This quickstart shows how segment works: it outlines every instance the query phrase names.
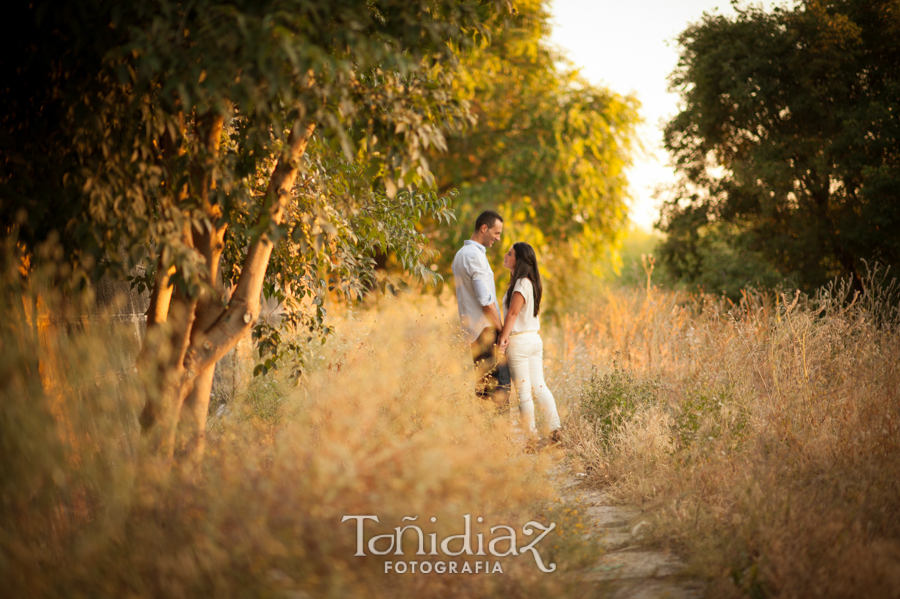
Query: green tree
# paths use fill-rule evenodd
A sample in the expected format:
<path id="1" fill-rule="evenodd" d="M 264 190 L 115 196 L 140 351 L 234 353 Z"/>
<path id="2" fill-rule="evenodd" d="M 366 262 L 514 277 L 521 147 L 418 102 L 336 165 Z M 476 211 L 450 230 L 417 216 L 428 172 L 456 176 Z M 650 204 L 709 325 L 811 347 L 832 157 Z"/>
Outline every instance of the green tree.
<path id="1" fill-rule="evenodd" d="M 319 332 L 324 328 L 322 298 L 328 287 L 355 295 L 371 280 L 374 251 L 395 251 L 405 268 L 422 273 L 424 239 L 413 226 L 422 215 L 448 220 L 448 198 L 420 190 L 433 183 L 424 155 L 430 148 L 446 148 L 444 133 L 469 122 L 469 111 L 454 82 L 459 59 L 486 32 L 482 24 L 503 6 L 491 0 L 337 0 L 322 3 L 299 0 L 112 2 L 90 0 L 68 3 L 39 2 L 15 8 L 22 38 L 8 40 L 0 61 L 4 89 L 0 95 L 0 221 L 29 261 L 41 246 L 58 243 L 62 283 L 86 282 L 102 273 L 131 274 L 136 286 L 149 288 L 151 300 L 139 370 L 146 383 L 147 401 L 141 419 L 151 447 L 171 456 L 181 427 L 185 449 L 201 453 L 214 364 L 254 327 L 266 369 L 274 366 L 285 350 L 299 349 L 282 336 L 283 328 Z M 262 295 L 279 299 L 287 311 L 280 328 L 258 321 Z"/>
<path id="2" fill-rule="evenodd" d="M 858 283 L 864 260 L 900 265 L 900 242 L 895 234 L 900 224 L 900 69 L 900 8 L 890 0 L 808 0 L 767 13 L 757 7 L 738 8 L 734 18 L 710 14 L 681 34 L 682 57 L 671 79 L 672 89 L 680 93 L 684 109 L 666 126 L 665 144 L 675 160 L 682 181 L 665 203 L 659 227 L 669 236 L 659 252 L 669 271 L 684 282 L 709 284 L 710 290 L 734 292 L 749 283 L 767 283 L 784 278 L 808 290 L 836 276 L 852 276 Z"/>
<path id="3" fill-rule="evenodd" d="M 625 97 L 586 82 L 549 44 L 550 20 L 545 0 L 524 0 L 516 3 L 517 14 L 508 25 L 493 24 L 491 44 L 478 48 L 464 59 L 460 83 L 478 121 L 472 126 L 449 137 L 447 152 L 431 159 L 439 190 L 458 189 L 460 194 L 456 204 L 458 227 L 438 227 L 427 232 L 441 252 L 440 269 L 446 274 L 455 252 L 470 235 L 477 214 L 485 208 L 497 209 L 505 218 L 504 238 L 530 242 L 538 251 L 544 268 L 567 268 L 575 260 L 596 261 L 616 246 L 627 223 L 627 180 L 625 174 L 635 148 L 639 105 L 634 97 Z M 498 266 L 503 252 L 491 256 Z"/>

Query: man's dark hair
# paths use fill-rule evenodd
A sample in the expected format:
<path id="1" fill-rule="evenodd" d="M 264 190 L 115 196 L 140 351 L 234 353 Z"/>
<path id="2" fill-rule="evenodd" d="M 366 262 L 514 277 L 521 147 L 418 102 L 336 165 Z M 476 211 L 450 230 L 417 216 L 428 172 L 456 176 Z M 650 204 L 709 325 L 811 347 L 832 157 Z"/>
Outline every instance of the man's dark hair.
<path id="1" fill-rule="evenodd" d="M 475 233 L 480 232 L 482 226 L 486 225 L 490 229 L 498 219 L 502 223 L 503 219 L 500 214 L 493 210 L 485 210 L 477 217 L 475 224 Z"/>

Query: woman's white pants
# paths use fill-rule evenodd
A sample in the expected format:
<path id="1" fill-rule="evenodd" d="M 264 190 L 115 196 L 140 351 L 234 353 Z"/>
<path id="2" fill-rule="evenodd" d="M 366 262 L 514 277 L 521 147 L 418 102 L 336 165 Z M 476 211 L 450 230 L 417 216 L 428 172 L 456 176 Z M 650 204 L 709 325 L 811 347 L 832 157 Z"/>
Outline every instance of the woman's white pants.
<path id="1" fill-rule="evenodd" d="M 554 398 L 544 380 L 542 363 L 543 345 L 540 335 L 536 332 L 529 332 L 511 336 L 506 351 L 511 378 L 517 392 L 518 398 L 521 424 L 530 435 L 536 436 L 534 398 L 536 398 L 542 409 L 550 431 L 560 428 L 560 422 Z"/>

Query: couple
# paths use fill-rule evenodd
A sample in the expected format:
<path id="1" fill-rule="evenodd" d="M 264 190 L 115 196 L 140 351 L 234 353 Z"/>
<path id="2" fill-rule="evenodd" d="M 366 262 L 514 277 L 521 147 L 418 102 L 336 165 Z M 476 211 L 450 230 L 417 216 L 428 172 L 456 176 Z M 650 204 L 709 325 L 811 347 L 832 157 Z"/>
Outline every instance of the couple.
<path id="1" fill-rule="evenodd" d="M 456 254 L 452 265 L 461 324 L 471 344 L 479 380 L 476 392 L 482 398 L 489 399 L 502 408 L 506 406 L 512 377 L 518 396 L 521 421 L 530 438 L 529 445 L 533 446 L 539 442 L 535 421 L 533 394 L 541 405 L 550 430 L 550 444 L 560 444 L 560 422 L 554 398 L 544 381 L 542 364 L 543 344 L 538 332 L 540 328 L 539 312 L 542 290 L 534 249 L 525 242 L 516 242 L 504 257 L 503 265 L 511 271 L 511 281 L 501 301 L 506 317 L 502 322 L 493 274 L 485 251 L 501 238 L 503 219 L 497 212 L 488 209 L 477 218 L 473 235 Z"/>

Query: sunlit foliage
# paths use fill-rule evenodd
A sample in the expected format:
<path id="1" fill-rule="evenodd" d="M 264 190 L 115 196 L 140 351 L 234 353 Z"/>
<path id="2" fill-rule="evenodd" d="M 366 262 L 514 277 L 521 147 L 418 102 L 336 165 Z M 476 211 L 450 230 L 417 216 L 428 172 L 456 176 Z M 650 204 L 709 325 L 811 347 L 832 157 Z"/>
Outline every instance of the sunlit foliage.
<path id="1" fill-rule="evenodd" d="M 458 188 L 461 195 L 455 202 L 459 225 L 454 229 L 439 227 L 429 232 L 442 253 L 440 265 L 449 265 L 456 247 L 471 235 L 474 219 L 483 208 L 497 209 L 505 218 L 505 239 L 532 243 L 546 264 L 564 268 L 580 260 L 608 259 L 626 226 L 628 187 L 625 171 L 635 153 L 639 102 L 632 96 L 626 97 L 586 81 L 549 42 L 551 24 L 547 4 L 538 0 L 516 2 L 517 15 L 508 26 L 492 29 L 491 43 L 472 52 L 463 62 L 464 75 L 459 81 L 477 119 L 476 125 L 448 139 L 449 155 L 435 155 L 432 166 L 440 189 Z M 491 257 L 499 268 L 501 252 Z"/>

